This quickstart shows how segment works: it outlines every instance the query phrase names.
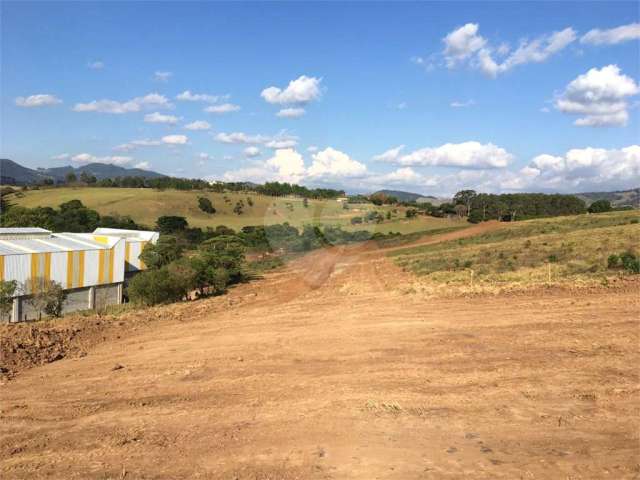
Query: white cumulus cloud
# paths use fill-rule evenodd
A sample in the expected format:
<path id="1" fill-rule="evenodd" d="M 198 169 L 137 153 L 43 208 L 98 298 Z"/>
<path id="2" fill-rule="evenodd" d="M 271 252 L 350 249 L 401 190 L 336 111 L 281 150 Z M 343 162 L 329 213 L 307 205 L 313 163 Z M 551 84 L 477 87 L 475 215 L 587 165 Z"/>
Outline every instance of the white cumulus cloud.
<path id="1" fill-rule="evenodd" d="M 128 152 L 136 149 L 140 147 L 144 147 L 157 146 L 162 145 L 162 140 L 144 139 L 134 140 L 124 144 L 118 145 L 112 149 L 116 151 Z"/>
<path id="2" fill-rule="evenodd" d="M 373 157 L 373 160 L 377 161 L 392 162 L 397 160 L 400 156 L 401 152 L 405 147 L 405 145 L 399 145 Z"/>
<path id="3" fill-rule="evenodd" d="M 515 187 L 519 189 L 544 189 L 573 192 L 622 189 L 636 187 L 640 182 L 640 145 L 633 145 L 620 149 L 608 149 L 587 147 L 571 149 L 561 156 L 542 154 L 535 157 L 530 164 L 511 176 L 508 182 L 503 182 L 502 187 Z"/>
<path id="4" fill-rule="evenodd" d="M 57 105 L 62 103 L 62 101 L 54 95 L 50 94 L 36 94 L 25 97 L 17 97 L 15 100 L 15 104 L 20 107 L 31 108 Z"/>
<path id="5" fill-rule="evenodd" d="M 475 101 L 473 100 L 469 100 L 465 101 L 454 101 L 450 103 L 450 107 L 455 108 L 464 108 L 469 107 L 475 105 Z"/>
<path id="6" fill-rule="evenodd" d="M 96 100 L 86 103 L 77 103 L 72 109 L 77 112 L 94 112 L 114 114 L 121 114 L 141 111 L 144 108 L 172 108 L 173 106 L 165 96 L 157 93 L 151 93 L 142 97 L 137 97 L 131 100 L 123 102 L 108 99 Z"/>
<path id="7" fill-rule="evenodd" d="M 172 135 L 168 135 L 161 138 L 162 142 L 169 145 L 183 145 L 187 143 L 188 143 L 188 138 L 186 135 L 174 134 Z"/>
<path id="8" fill-rule="evenodd" d="M 150 162 L 146 161 L 142 161 L 134 165 L 134 168 L 136 168 L 144 170 L 150 170 L 151 166 Z"/>
<path id="9" fill-rule="evenodd" d="M 206 121 L 204 121 L 198 120 L 200 121 L 195 121 L 185 125 L 184 127 L 185 129 L 197 131 L 198 130 L 207 130 L 211 129 L 211 125 Z"/>
<path id="10" fill-rule="evenodd" d="M 286 108 L 279 110 L 276 114 L 277 117 L 286 118 L 297 118 L 302 116 L 306 113 L 304 108 L 299 108 L 293 107 L 291 108 Z"/>
<path id="11" fill-rule="evenodd" d="M 164 71 L 156 71 L 154 74 L 154 80 L 162 82 L 168 82 L 171 76 L 173 75 L 172 72 Z"/>
<path id="12" fill-rule="evenodd" d="M 292 148 L 296 146 L 298 142 L 297 138 L 285 136 L 279 137 L 265 142 L 265 147 L 273 149 L 281 149 Z"/>
<path id="13" fill-rule="evenodd" d="M 243 152 L 245 156 L 245 157 L 250 158 L 256 157 L 260 155 L 261 154 L 260 149 L 254 146 L 250 146 L 246 148 L 245 148 Z"/>
<path id="14" fill-rule="evenodd" d="M 580 42 L 584 44 L 603 45 L 611 45 L 633 40 L 640 39 L 640 23 L 637 22 L 605 30 L 595 29 L 591 30 L 581 37 Z"/>
<path id="15" fill-rule="evenodd" d="M 321 91 L 320 87 L 321 79 L 303 75 L 298 78 L 289 82 L 288 86 L 284 89 L 273 86 L 264 89 L 261 94 L 262 98 L 269 103 L 274 104 L 304 104 L 319 99 L 321 95 Z"/>
<path id="16" fill-rule="evenodd" d="M 543 62 L 553 55 L 559 52 L 576 40 L 577 36 L 575 30 L 569 27 L 562 30 L 542 35 L 532 39 L 525 39 L 521 41 L 516 49 L 511 52 L 509 46 L 503 43 L 495 47 L 485 38 L 479 34 L 479 24 L 469 23 L 447 34 L 443 39 L 445 47 L 442 53 L 447 67 L 452 68 L 462 65 L 467 65 L 480 70 L 488 76 L 493 77 L 510 70 L 517 65 Z"/>
<path id="17" fill-rule="evenodd" d="M 592 68 L 586 73 L 579 76 L 568 84 L 565 90 L 555 101 L 555 108 L 562 112 L 581 116 L 574 123 L 578 126 L 623 126 L 628 122 L 627 98 L 636 95 L 640 92 L 640 87 L 632 78 L 622 74 L 620 68 L 616 65 L 608 65 L 600 69 Z"/>
<path id="18" fill-rule="evenodd" d="M 238 111 L 242 108 L 237 105 L 230 103 L 225 103 L 218 105 L 213 105 L 205 108 L 204 111 L 210 113 L 222 114 L 227 113 Z"/>
<path id="19" fill-rule="evenodd" d="M 66 153 L 62 153 L 62 154 L 55 155 L 50 158 L 53 160 L 58 160 L 58 161 L 62 160 L 66 160 L 70 158 L 70 154 Z"/>
<path id="20" fill-rule="evenodd" d="M 211 103 L 216 103 L 227 99 L 230 95 L 219 95 L 201 94 L 197 94 L 193 93 L 189 90 L 185 90 L 185 91 L 177 95 L 175 99 L 182 101 L 198 102 Z"/>
<path id="21" fill-rule="evenodd" d="M 250 135 L 242 132 L 238 132 L 226 133 L 223 132 L 216 134 L 215 139 L 219 142 L 229 144 L 262 144 L 270 138 L 262 135 Z"/>
<path id="22" fill-rule="evenodd" d="M 478 34 L 479 24 L 468 23 L 446 35 L 443 41 L 445 45 L 444 56 L 448 67 L 452 68 L 461 62 L 468 59 L 486 45 L 487 41 L 483 37 Z"/>
<path id="23" fill-rule="evenodd" d="M 178 117 L 172 115 L 162 114 L 158 112 L 153 112 L 155 113 L 145 114 L 144 121 L 148 123 L 158 123 L 174 125 L 179 121 Z"/>
<path id="24" fill-rule="evenodd" d="M 449 143 L 436 147 L 430 147 L 422 148 L 401 156 L 394 149 L 385 152 L 383 160 L 405 166 L 435 166 L 467 168 L 471 169 L 504 168 L 513 160 L 513 155 L 503 148 L 490 143 L 483 144 L 474 140 L 455 144 Z"/>
<path id="25" fill-rule="evenodd" d="M 281 149 L 276 151 L 272 157 L 265 161 L 255 163 L 254 165 L 236 170 L 226 172 L 222 177 L 227 181 L 252 181 L 256 182 L 277 181 L 300 183 L 304 178 L 306 172 L 303 158 L 298 152 L 293 149 Z"/>
<path id="26" fill-rule="evenodd" d="M 344 177 L 355 177 L 364 175 L 367 170 L 367 166 L 353 159 L 347 154 L 338 150 L 329 147 L 324 150 L 318 152 L 312 155 L 313 161 L 307 172 L 310 177 L 331 177 L 335 178 Z"/>

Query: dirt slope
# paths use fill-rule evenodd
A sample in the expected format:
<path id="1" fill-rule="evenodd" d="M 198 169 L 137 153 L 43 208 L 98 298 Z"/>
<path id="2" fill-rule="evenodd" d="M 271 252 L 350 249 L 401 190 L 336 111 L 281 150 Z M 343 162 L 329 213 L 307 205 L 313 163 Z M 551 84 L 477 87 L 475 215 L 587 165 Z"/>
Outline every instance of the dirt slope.
<path id="1" fill-rule="evenodd" d="M 152 328 L 140 328 L 88 350 L 87 356 L 62 360 L 24 372 L 0 388 L 0 473 L 3 478 L 118 479 L 294 479 L 563 478 L 637 478 L 640 473 L 638 374 L 639 354 L 638 283 L 623 289 L 546 292 L 506 297 L 435 299 L 403 294 L 397 286 L 410 278 L 369 246 L 337 248 L 316 252 L 261 281 L 239 287 L 228 296 L 149 311 L 158 317 Z"/>

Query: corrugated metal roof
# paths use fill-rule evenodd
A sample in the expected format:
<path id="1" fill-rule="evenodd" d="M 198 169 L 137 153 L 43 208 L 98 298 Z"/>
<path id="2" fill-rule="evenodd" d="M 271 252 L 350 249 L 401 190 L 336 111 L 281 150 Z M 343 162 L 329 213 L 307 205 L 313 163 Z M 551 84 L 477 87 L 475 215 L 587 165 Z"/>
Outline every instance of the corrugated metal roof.
<path id="1" fill-rule="evenodd" d="M 79 234 L 68 234 L 53 234 L 49 237 L 43 238 L 0 240 L 0 255 L 20 255 L 32 253 L 60 252 L 73 251 L 102 250 L 111 248 L 115 242 L 108 244 L 103 244 L 95 241 L 89 238 L 84 238 Z"/>
<path id="2" fill-rule="evenodd" d="M 93 233 L 99 235 L 110 235 L 132 240 L 142 240 L 147 241 L 157 239 L 160 233 L 153 231 L 147 231 L 139 230 L 125 229 L 109 228 L 101 227 L 95 229 Z"/>
<path id="3" fill-rule="evenodd" d="M 52 232 L 48 230 L 38 227 L 0 227 L 0 234 L 29 234 L 46 233 L 51 234 Z"/>

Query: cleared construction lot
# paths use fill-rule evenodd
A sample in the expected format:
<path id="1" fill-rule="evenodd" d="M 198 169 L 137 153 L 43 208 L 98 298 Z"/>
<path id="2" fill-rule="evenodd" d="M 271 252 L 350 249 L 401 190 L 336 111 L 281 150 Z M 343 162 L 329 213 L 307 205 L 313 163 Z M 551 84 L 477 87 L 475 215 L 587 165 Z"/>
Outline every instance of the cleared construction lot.
<path id="1" fill-rule="evenodd" d="M 637 478 L 640 474 L 639 331 L 639 282 L 628 281 L 619 286 L 577 289 L 539 289 L 527 293 L 441 298 L 409 293 L 402 287 L 414 278 L 372 248 L 350 247 L 318 251 L 265 278 L 234 289 L 228 296 L 136 312 L 95 335 L 107 338 L 84 353 L 24 371 L 0 387 L 0 472 L 3 478 L 126 479 L 357 479 L 500 478 L 519 479 Z"/>

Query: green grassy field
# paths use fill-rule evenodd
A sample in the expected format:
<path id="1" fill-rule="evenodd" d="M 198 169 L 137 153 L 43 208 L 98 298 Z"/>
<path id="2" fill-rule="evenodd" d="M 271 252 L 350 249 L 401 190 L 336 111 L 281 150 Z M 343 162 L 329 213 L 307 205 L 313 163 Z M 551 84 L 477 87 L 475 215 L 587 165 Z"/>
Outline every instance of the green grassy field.
<path id="1" fill-rule="evenodd" d="M 585 279 L 599 279 L 603 281 L 608 276 L 617 275 L 620 271 L 608 268 L 607 261 L 610 255 L 630 251 L 637 253 L 640 246 L 640 227 L 638 210 L 594 215 L 584 215 L 525 221 L 506 225 L 501 229 L 483 235 L 437 244 L 404 249 L 390 254 L 399 265 L 428 281 L 440 284 L 471 284 L 473 278 L 476 283 L 495 284 L 532 283 L 554 281 Z"/>
<path id="2" fill-rule="evenodd" d="M 131 188 L 106 188 L 67 187 L 25 191 L 9 197 L 12 203 L 26 207 L 46 206 L 55 207 L 74 198 L 103 215 L 117 214 L 130 216 L 138 223 L 152 227 L 158 217 L 164 215 L 185 216 L 190 225 L 203 228 L 224 225 L 237 229 L 249 225 L 264 225 L 287 222 L 297 227 L 307 224 L 329 225 L 339 225 L 349 230 L 366 230 L 383 233 L 398 232 L 403 234 L 442 228 L 459 225 L 460 221 L 427 217 L 422 217 L 406 220 L 404 208 L 398 208 L 396 213 L 392 213 L 392 218 L 379 224 L 374 223 L 351 225 L 350 221 L 352 217 L 364 215 L 368 212 L 376 210 L 384 214 L 394 209 L 388 206 L 377 207 L 371 204 L 351 204 L 347 211 L 337 200 L 310 200 L 306 209 L 301 198 L 273 197 L 255 194 L 221 193 L 190 191 L 141 189 Z M 208 197 L 217 211 L 213 214 L 207 214 L 198 208 L 198 196 Z M 245 205 L 243 214 L 238 215 L 233 212 L 235 204 L 242 199 Z M 247 197 L 252 198 L 253 206 L 248 205 Z"/>

